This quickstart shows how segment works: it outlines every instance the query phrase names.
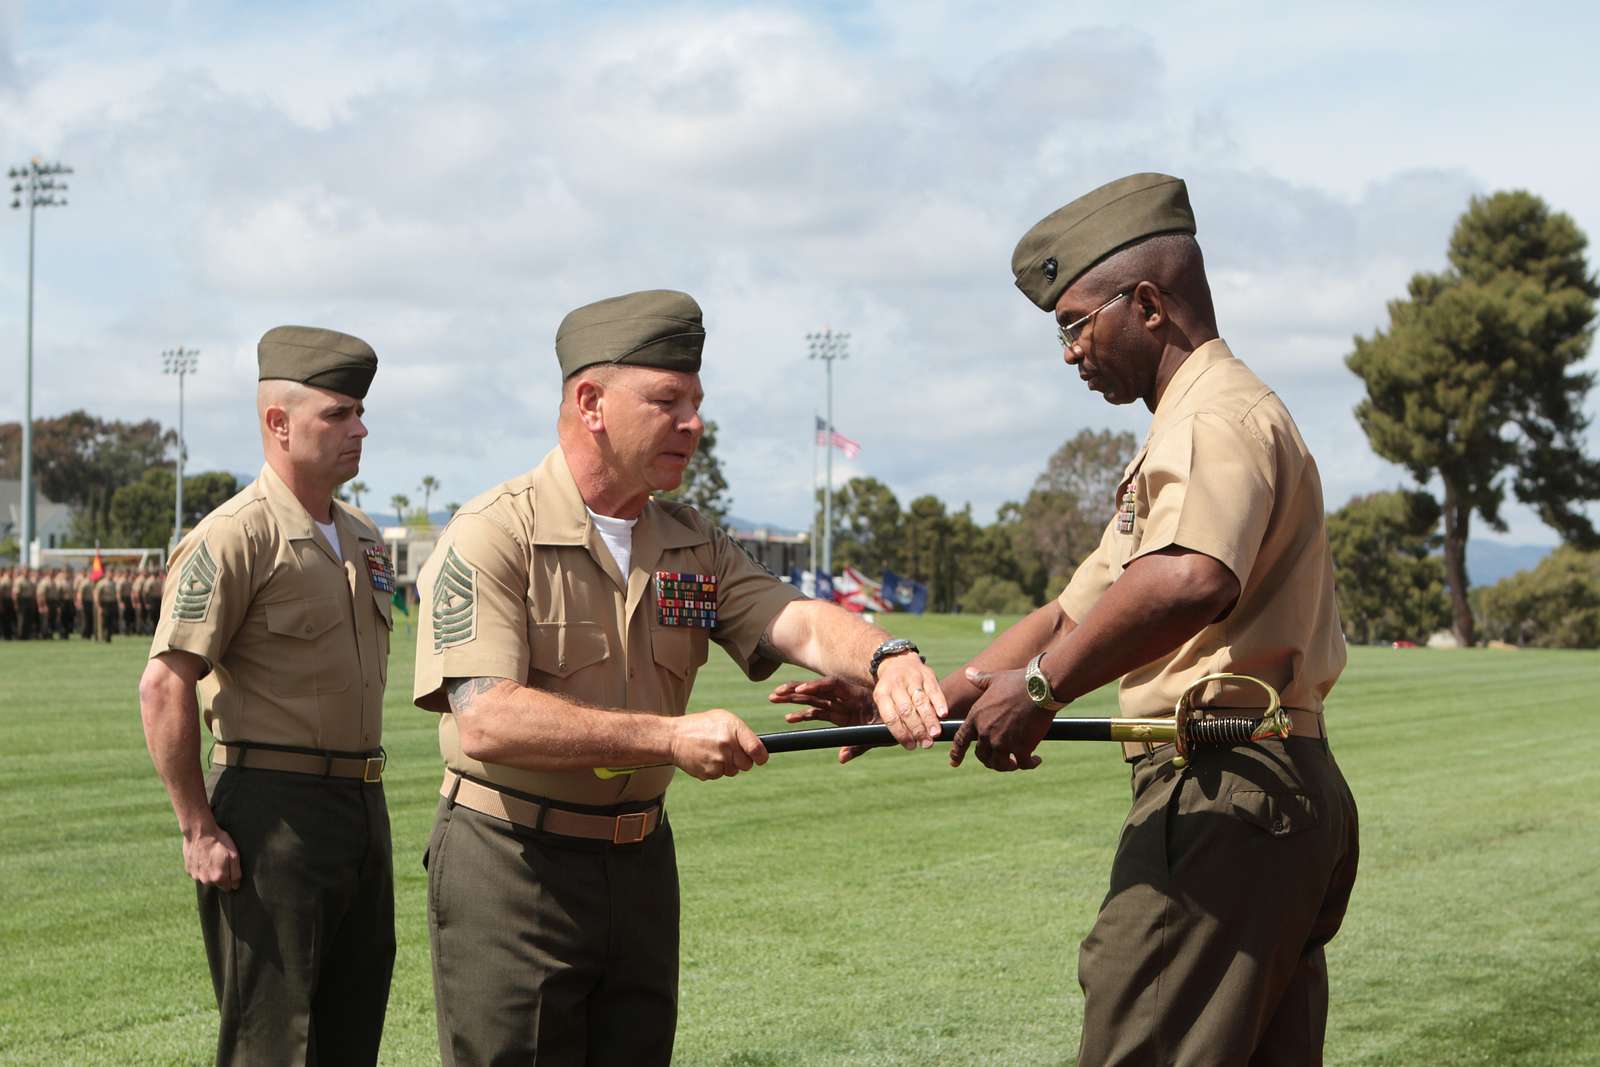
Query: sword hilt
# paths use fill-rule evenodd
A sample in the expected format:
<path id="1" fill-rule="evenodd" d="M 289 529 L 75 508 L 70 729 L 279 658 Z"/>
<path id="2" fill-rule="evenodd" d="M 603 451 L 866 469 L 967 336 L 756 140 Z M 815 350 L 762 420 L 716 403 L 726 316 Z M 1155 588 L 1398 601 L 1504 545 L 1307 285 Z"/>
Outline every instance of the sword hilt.
<path id="1" fill-rule="evenodd" d="M 1230 673 L 1215 673 L 1201 677 L 1186 687 L 1176 703 L 1174 711 L 1176 755 L 1172 763 L 1180 769 L 1187 765 L 1192 747 L 1197 744 L 1208 745 L 1234 745 L 1267 738 L 1287 739 L 1291 734 L 1292 727 L 1277 690 L 1264 680 L 1249 675 Z M 1267 708 L 1259 719 L 1239 716 L 1198 717 L 1200 710 L 1193 705 L 1198 692 L 1211 682 L 1236 681 L 1257 685 L 1267 694 Z"/>

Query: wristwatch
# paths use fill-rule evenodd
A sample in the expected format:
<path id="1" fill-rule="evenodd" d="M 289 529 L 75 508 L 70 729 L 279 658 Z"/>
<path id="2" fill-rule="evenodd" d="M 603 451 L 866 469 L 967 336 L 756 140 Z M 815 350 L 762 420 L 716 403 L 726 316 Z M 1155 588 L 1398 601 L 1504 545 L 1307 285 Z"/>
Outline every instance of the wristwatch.
<path id="1" fill-rule="evenodd" d="M 1053 713 L 1067 706 L 1067 702 L 1059 701 L 1054 698 L 1049 682 L 1042 669 L 1041 662 L 1045 653 L 1042 652 L 1029 661 L 1025 669 L 1026 688 L 1028 695 L 1035 705 L 1042 710 Z"/>
<path id="2" fill-rule="evenodd" d="M 887 641 L 880 645 L 872 654 L 869 666 L 869 673 L 875 683 L 877 680 L 878 670 L 882 661 L 887 658 L 909 652 L 916 654 L 926 664 L 926 658 L 922 657 L 918 648 L 911 640 L 903 638 L 895 638 Z"/>

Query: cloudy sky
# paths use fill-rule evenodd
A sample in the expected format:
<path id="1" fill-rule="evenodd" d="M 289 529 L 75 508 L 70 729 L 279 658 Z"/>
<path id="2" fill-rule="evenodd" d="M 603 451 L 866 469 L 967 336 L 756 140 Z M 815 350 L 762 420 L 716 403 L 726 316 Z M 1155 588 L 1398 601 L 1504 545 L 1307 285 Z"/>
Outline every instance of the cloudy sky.
<path id="1" fill-rule="evenodd" d="M 704 305 L 709 333 L 704 376 L 737 514 L 782 525 L 805 526 L 822 368 L 806 359 L 805 333 L 825 326 L 852 332 L 850 360 L 836 365 L 835 423 L 864 449 L 836 472 L 880 477 L 905 501 L 928 491 L 983 518 L 1025 492 L 1051 450 L 1082 427 L 1144 430 L 1144 408 L 1109 408 L 1060 363 L 1051 323 L 1011 287 L 1011 247 L 1032 222 L 1097 184 L 1136 170 L 1165 170 L 1188 179 L 1225 339 L 1285 398 L 1320 461 L 1330 506 L 1405 478 L 1369 451 L 1350 413 L 1361 387 L 1342 365 L 1353 334 L 1372 332 L 1412 271 L 1441 268 L 1447 233 L 1473 193 L 1530 188 L 1600 237 L 1600 144 L 1592 134 L 1600 16 L 1584 5 L 1336 4 L 1289 15 L 1281 3 L 1183 4 L 524 4 L 449 0 L 387 5 L 0 1 L 0 146 L 8 166 L 38 155 L 74 166 L 69 206 L 38 215 L 35 414 L 83 408 L 108 416 L 176 421 L 176 382 L 160 374 L 160 351 L 181 344 L 203 352 L 186 408 L 191 469 L 255 470 L 260 460 L 252 413 L 255 339 L 278 322 L 332 325 L 371 340 L 382 362 L 369 402 L 369 511 L 433 474 L 444 484 L 434 503 L 461 501 L 533 464 L 551 443 L 559 384 L 551 340 L 562 314 L 587 301 L 641 288 L 684 288 Z M 7 212 L 0 238 L 0 421 L 20 418 L 26 272 L 26 215 Z M 1512 509 L 1510 541 L 1554 540 L 1526 511 Z"/>

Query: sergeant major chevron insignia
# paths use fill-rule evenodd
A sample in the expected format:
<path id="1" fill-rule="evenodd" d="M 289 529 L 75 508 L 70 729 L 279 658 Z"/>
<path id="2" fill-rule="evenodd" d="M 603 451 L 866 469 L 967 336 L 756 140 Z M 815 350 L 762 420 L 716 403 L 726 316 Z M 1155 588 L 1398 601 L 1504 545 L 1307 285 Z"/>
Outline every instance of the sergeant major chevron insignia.
<path id="1" fill-rule="evenodd" d="M 202 541 L 188 559 L 181 572 L 172 611 L 175 620 L 183 622 L 204 622 L 215 588 L 218 569 L 206 543 Z"/>
<path id="2" fill-rule="evenodd" d="M 439 653 L 445 648 L 471 641 L 475 636 L 475 570 L 463 560 L 452 547 L 447 552 L 435 582 L 431 605 L 434 652 Z"/>

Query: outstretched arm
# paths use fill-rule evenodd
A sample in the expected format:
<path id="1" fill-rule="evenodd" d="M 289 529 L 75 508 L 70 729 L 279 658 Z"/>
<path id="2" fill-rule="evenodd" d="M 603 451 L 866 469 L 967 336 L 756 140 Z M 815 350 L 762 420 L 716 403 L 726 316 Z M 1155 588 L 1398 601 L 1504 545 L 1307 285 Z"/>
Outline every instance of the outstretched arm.
<path id="1" fill-rule="evenodd" d="M 939 735 L 939 720 L 949 713 L 935 673 L 916 655 L 905 653 L 882 659 L 875 682 L 868 669 L 874 652 L 892 635 L 833 604 L 812 600 L 797 600 L 787 604 L 773 621 L 762 641 L 762 650 L 772 656 L 870 690 L 873 706 L 896 740 L 907 748 L 930 747 Z"/>

